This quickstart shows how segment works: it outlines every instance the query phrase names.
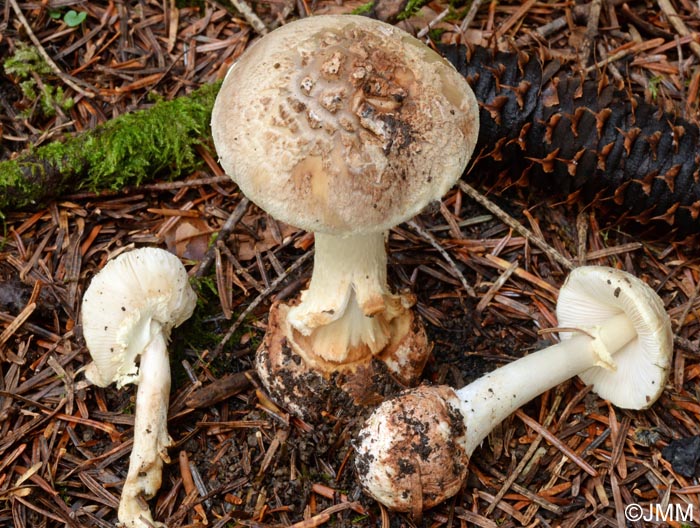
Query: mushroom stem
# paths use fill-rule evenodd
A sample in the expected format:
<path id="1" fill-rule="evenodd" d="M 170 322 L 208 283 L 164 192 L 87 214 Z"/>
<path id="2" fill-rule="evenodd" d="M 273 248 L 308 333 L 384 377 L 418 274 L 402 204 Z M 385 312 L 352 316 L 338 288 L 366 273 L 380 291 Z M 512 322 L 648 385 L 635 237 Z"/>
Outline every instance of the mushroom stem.
<path id="1" fill-rule="evenodd" d="M 289 310 L 288 319 L 291 325 L 304 336 L 311 336 L 314 352 L 326 360 L 341 363 L 347 361 L 350 349 L 365 345 L 375 354 L 382 350 L 390 339 L 388 323 L 392 318 L 391 309 L 399 298 L 389 293 L 386 276 L 387 258 L 385 246 L 385 232 L 344 237 L 315 233 L 314 268 L 309 288 L 302 293 L 300 304 Z"/>
<path id="2" fill-rule="evenodd" d="M 615 365 L 611 357 L 638 336 L 627 314 L 619 314 L 598 327 L 551 346 L 528 355 L 488 373 L 456 392 L 461 403 L 460 408 L 469 432 L 465 439 L 465 450 L 469 455 L 496 426 L 516 410 L 537 396 L 594 366 L 599 366 L 614 370 Z"/>
<path id="3" fill-rule="evenodd" d="M 152 321 L 150 330 L 153 337 L 140 356 L 139 382 L 136 400 L 134 438 L 127 477 L 122 492 L 118 513 L 118 518 L 125 528 L 144 528 L 153 526 L 165 528 L 165 524 L 154 522 L 151 513 L 143 499 L 151 499 L 161 486 L 163 462 L 169 462 L 167 449 L 173 442 L 167 431 L 167 420 L 170 386 L 170 368 L 167 351 L 166 339 L 159 323 Z"/>

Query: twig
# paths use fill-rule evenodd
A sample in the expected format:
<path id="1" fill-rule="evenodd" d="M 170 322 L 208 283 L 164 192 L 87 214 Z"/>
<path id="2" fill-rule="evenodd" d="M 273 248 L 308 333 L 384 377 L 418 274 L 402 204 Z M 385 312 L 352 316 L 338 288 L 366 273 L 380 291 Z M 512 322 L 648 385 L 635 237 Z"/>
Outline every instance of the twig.
<path id="1" fill-rule="evenodd" d="M 345 494 L 324 484 L 316 483 L 311 485 L 311 490 L 315 493 L 335 502 L 344 503 L 348 503 L 349 501 L 348 496 Z M 361 515 L 367 515 L 367 511 L 360 503 L 350 502 L 352 510 Z"/>
<path id="2" fill-rule="evenodd" d="M 191 469 L 188 455 L 186 451 L 182 450 L 179 454 L 179 466 L 184 490 L 187 496 L 198 496 L 199 493 L 196 487 Z M 197 503 L 192 506 L 203 524 L 208 524 L 206 513 L 201 503 Z"/>
<path id="3" fill-rule="evenodd" d="M 242 197 L 239 203 L 230 215 L 220 230 L 218 236 L 218 240 L 226 240 L 230 234 L 246 212 L 250 202 L 246 197 Z M 216 245 L 211 245 L 194 273 L 194 276 L 200 278 L 208 271 L 215 259 L 216 249 Z"/>
<path id="4" fill-rule="evenodd" d="M 503 36 L 517 23 L 526 15 L 529 10 L 533 7 L 537 0 L 527 0 L 521 4 L 516 11 L 501 24 L 498 25 L 497 32 L 499 36 Z"/>
<path id="5" fill-rule="evenodd" d="M 446 8 L 433 19 L 423 28 L 417 33 L 417 38 L 421 39 L 427 35 L 432 28 L 446 17 L 450 10 L 449 8 Z"/>
<path id="6" fill-rule="evenodd" d="M 87 98 L 93 98 L 96 94 L 88 92 L 76 84 L 70 76 L 62 71 L 46 51 L 40 41 L 36 36 L 27 20 L 23 14 L 16 0 L 9 0 L 12 7 L 16 15 L 39 53 L 47 64 L 62 81 L 76 92 Z"/>
<path id="7" fill-rule="evenodd" d="M 463 181 L 459 182 L 460 189 L 481 205 L 487 209 L 509 227 L 513 229 L 528 240 L 535 245 L 552 259 L 560 264 L 569 271 L 575 267 L 573 263 L 562 255 L 544 240 L 536 235 L 531 231 L 509 215 L 494 203 L 489 200 L 475 189 Z"/>
<path id="8" fill-rule="evenodd" d="M 473 0 L 472 4 L 469 10 L 463 20 L 460 26 L 460 32 L 463 33 L 467 32 L 468 27 L 471 23 L 475 17 L 481 5 L 482 0 Z"/>
<path id="9" fill-rule="evenodd" d="M 192 392 L 185 402 L 185 405 L 190 408 L 198 408 L 198 409 L 210 407 L 223 400 L 231 397 L 246 389 L 250 386 L 250 371 L 245 371 L 232 374 L 228 374 Z"/>
<path id="10" fill-rule="evenodd" d="M 679 346 L 696 356 L 700 357 L 700 343 L 696 341 L 697 342 L 690 341 L 689 339 L 676 335 L 674 338 L 674 342 Z"/>
<path id="11" fill-rule="evenodd" d="M 476 310 L 477 313 L 481 313 L 491 301 L 496 294 L 515 271 L 518 267 L 518 261 L 516 260 L 504 271 L 501 274 L 481 299 L 477 305 Z"/>
<path id="12" fill-rule="evenodd" d="M 305 263 L 313 254 L 313 249 L 298 258 L 284 273 L 271 281 L 269 287 L 259 294 L 243 312 L 239 316 L 229 329 L 217 346 L 207 358 L 208 361 L 213 361 L 222 351 L 226 344 L 236 332 L 240 325 L 253 310 L 267 297 L 285 280 Z"/>
<path id="13" fill-rule="evenodd" d="M 258 17 L 251 7 L 243 0 L 231 0 L 232 5 L 236 8 L 250 25 L 259 35 L 263 35 L 268 34 L 269 30 L 262 20 Z"/>
<path id="14" fill-rule="evenodd" d="M 353 509 L 360 504 L 352 501 L 347 503 L 341 503 L 333 505 L 324 510 L 318 514 L 308 519 L 303 520 L 293 524 L 289 528 L 315 528 L 324 524 L 330 520 L 332 515 L 349 509 Z"/>
<path id="15" fill-rule="evenodd" d="M 516 49 L 529 44 L 537 38 L 546 38 L 567 26 L 568 22 L 567 16 L 561 16 L 537 28 L 533 31 L 526 33 L 515 41 L 515 45 Z M 587 16 L 590 9 L 590 4 L 586 4 L 575 6 L 572 11 L 574 19 Z"/>
<path id="16" fill-rule="evenodd" d="M 590 5 L 590 7 L 584 39 L 580 54 L 581 60 L 581 64 L 584 65 L 588 62 L 593 46 L 593 42 L 598 32 L 598 29 L 602 0 L 593 0 Z"/>
<path id="17" fill-rule="evenodd" d="M 663 39 L 660 38 L 650 40 L 632 44 L 621 48 L 616 52 L 602 60 L 595 63 L 587 67 L 582 70 L 586 73 L 596 70 L 601 70 L 608 65 L 617 61 L 627 56 L 627 55 L 639 53 L 663 44 Z"/>
<path id="18" fill-rule="evenodd" d="M 588 252 L 586 255 L 587 261 L 590 261 L 602 258 L 606 258 L 624 253 L 636 251 L 644 247 L 642 243 L 638 242 L 631 242 L 629 243 L 621 244 L 617 246 L 610 247 Z"/>
<path id="19" fill-rule="evenodd" d="M 207 177 L 174 181 L 167 181 L 151 184 L 144 184 L 125 187 L 116 191 L 111 191 L 107 190 L 95 192 L 82 192 L 62 195 L 62 199 L 70 201 L 73 200 L 82 200 L 92 198 L 105 198 L 118 195 L 122 196 L 145 191 L 160 191 L 175 190 L 190 187 L 197 187 L 230 182 L 231 178 L 227 176 L 211 176 Z"/>
<path id="20" fill-rule="evenodd" d="M 513 273 L 518 277 L 552 294 L 555 299 L 558 296 L 559 292 L 558 288 L 550 284 L 536 275 L 520 267 L 516 267 Z M 485 263 L 490 263 L 503 270 L 507 270 L 511 266 L 511 262 L 492 254 L 488 253 L 484 255 Z"/>
<path id="21" fill-rule="evenodd" d="M 657 0 L 658 5 L 678 34 L 685 36 L 691 35 L 691 31 L 687 27 L 669 0 Z M 700 58 L 700 43 L 693 41 L 688 44 L 695 55 Z"/>
<path id="22" fill-rule="evenodd" d="M 414 220 L 409 220 L 407 224 L 432 245 L 440 254 L 450 267 L 453 273 L 452 273 L 461 283 L 463 287 L 471 297 L 476 297 L 476 294 L 473 288 L 469 284 L 464 276 L 457 267 L 455 262 L 443 247 L 438 242 L 432 234 L 422 227 Z"/>
<path id="23" fill-rule="evenodd" d="M 642 18 L 631 9 L 628 4 L 623 4 L 621 8 L 621 14 L 626 18 L 633 23 L 634 26 L 638 26 L 644 30 L 647 33 L 655 37 L 662 37 L 668 40 L 673 39 L 673 34 L 662 29 Z"/>

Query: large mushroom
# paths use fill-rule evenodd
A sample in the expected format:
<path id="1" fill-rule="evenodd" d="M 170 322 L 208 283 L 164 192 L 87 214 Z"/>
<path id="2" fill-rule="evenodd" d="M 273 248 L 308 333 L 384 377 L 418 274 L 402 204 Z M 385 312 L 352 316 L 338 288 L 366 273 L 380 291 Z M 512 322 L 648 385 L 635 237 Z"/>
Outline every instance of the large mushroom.
<path id="1" fill-rule="evenodd" d="M 186 270 L 176 256 L 164 250 L 153 248 L 142 248 L 121 254 L 108 262 L 92 280 L 83 297 L 82 304 L 82 321 L 84 338 L 93 361 L 87 367 L 85 373 L 88 380 L 101 388 L 115 382 L 118 388 L 130 383 L 138 384 L 134 424 L 134 437 L 127 476 L 123 487 L 118 510 L 118 519 L 124 528 L 165 528 L 164 524 L 155 522 L 144 500 L 152 498 L 161 486 L 163 463 L 169 461 L 167 450 L 172 442 L 167 430 L 167 419 L 171 378 L 167 349 L 167 344 L 172 327 L 178 326 L 192 315 L 196 302 L 196 296 L 189 284 Z"/>
<path id="2" fill-rule="evenodd" d="M 581 267 L 573 271 L 560 291 L 557 307 L 559 325 L 568 330 L 560 334 L 560 343 L 521 358 L 488 374 L 457 391 L 447 386 L 420 386 L 380 405 L 368 419 L 358 437 L 356 467 L 361 484 L 367 493 L 391 509 L 416 513 L 431 507 L 456 494 L 463 484 L 471 454 L 495 426 L 534 397 L 572 377 L 578 375 L 600 395 L 619 407 L 642 410 L 653 404 L 662 392 L 669 372 L 673 343 L 670 319 L 659 296 L 642 281 L 625 272 L 605 267 Z"/>
<path id="3" fill-rule="evenodd" d="M 397 380 L 407 385 L 417 381 L 430 351 L 423 327 L 410 308 L 415 303 L 411 295 L 391 293 L 387 285 L 386 230 L 414 216 L 432 201 L 439 200 L 464 172 L 478 136 L 478 111 L 475 97 L 463 77 L 445 60 L 418 40 L 395 27 L 363 16 L 325 16 L 308 17 L 277 29 L 254 44 L 228 72 L 213 108 L 212 132 L 221 165 L 253 202 L 281 221 L 315 232 L 315 262 L 310 284 L 297 301 L 272 305 L 267 334 L 257 354 L 258 374 L 272 396 L 298 415 L 308 418 L 322 409 L 329 387 L 341 386 L 359 404 L 371 394 L 370 387 L 377 358 Z"/>

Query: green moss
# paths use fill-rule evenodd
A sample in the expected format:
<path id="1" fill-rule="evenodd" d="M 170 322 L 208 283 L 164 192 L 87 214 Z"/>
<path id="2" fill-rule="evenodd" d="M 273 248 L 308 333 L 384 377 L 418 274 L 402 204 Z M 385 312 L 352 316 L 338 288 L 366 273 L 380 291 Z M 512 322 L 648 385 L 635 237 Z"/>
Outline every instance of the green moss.
<path id="1" fill-rule="evenodd" d="M 53 116 L 56 112 L 56 108 L 58 107 L 65 112 L 71 109 L 75 103 L 71 97 L 66 96 L 62 87 L 58 86 L 44 85 L 42 92 L 39 97 L 39 101 L 42 111 L 45 116 Z"/>
<path id="2" fill-rule="evenodd" d="M 189 168 L 194 165 L 196 157 L 195 147 L 209 136 L 208 126 L 213 98 L 216 92 L 207 87 L 209 94 L 203 92 L 199 95 L 212 95 L 201 100 L 181 99 L 156 103 L 149 111 L 126 114 L 105 124 L 98 133 L 92 136 L 87 146 L 86 160 L 89 167 L 86 185 L 92 190 L 98 190 L 107 182 L 110 189 L 117 189 L 127 184 L 139 184 L 155 172 L 168 168 L 173 177 L 178 176 L 185 167 Z"/>
<path id="3" fill-rule="evenodd" d="M 191 318 L 184 323 L 176 332 L 186 349 L 202 352 L 206 350 L 212 351 L 218 346 L 231 321 L 221 319 L 221 306 L 213 270 L 211 273 L 205 276 L 190 279 L 190 283 L 197 295 L 197 306 Z M 235 338 L 227 343 L 232 346 L 240 340 Z"/>
<path id="4" fill-rule="evenodd" d="M 397 21 L 405 20 L 412 17 L 425 5 L 430 1 L 428 0 L 408 0 L 408 1 L 402 12 L 397 15 Z"/>
<path id="5" fill-rule="evenodd" d="M 440 42 L 441 40 L 442 35 L 444 34 L 446 30 L 442 28 L 434 28 L 429 31 L 429 38 L 434 42 Z"/>
<path id="6" fill-rule="evenodd" d="M 168 101 L 159 101 L 149 109 L 122 115 L 92 130 L 61 142 L 55 142 L 28 151 L 15 160 L 0 162 L 0 212 L 42 203 L 64 192 L 117 190 L 125 186 L 136 185 L 160 175 L 174 178 L 196 167 L 199 162 L 196 147 L 209 141 L 211 110 L 220 85 L 216 84 L 205 86 L 187 96 Z"/>
<path id="7" fill-rule="evenodd" d="M 351 14 L 356 15 L 363 15 L 371 13 L 372 10 L 374 6 L 374 0 L 372 0 L 368 2 L 357 7 L 351 11 Z"/>
<path id="8" fill-rule="evenodd" d="M 28 45 L 21 41 L 17 41 L 16 49 L 13 55 L 9 57 L 3 62 L 3 66 L 6 73 L 21 79 L 32 79 L 34 72 L 40 76 L 51 74 L 51 69 L 41 56 L 35 47 Z"/>
<path id="9" fill-rule="evenodd" d="M 190 283 L 197 294 L 197 306 L 192 316 L 173 332 L 173 341 L 171 352 L 174 379 L 181 377 L 183 382 L 186 374 L 179 366 L 189 350 L 188 359 L 192 360 L 192 351 L 201 354 L 207 351 L 211 352 L 218 348 L 223 338 L 240 315 L 241 311 L 233 313 L 231 319 L 222 318 L 220 301 L 216 281 L 215 273 L 213 269 L 208 275 L 189 279 Z M 253 325 L 256 316 L 251 314 L 238 328 L 217 357 L 212 360 L 210 355 L 205 360 L 208 368 L 216 377 L 250 368 L 250 361 L 241 359 L 234 351 L 241 348 L 240 341 L 245 334 L 249 339 L 244 346 L 250 353 L 250 360 L 262 341 L 264 334 L 261 330 Z"/>
<path id="10" fill-rule="evenodd" d="M 214 276 L 209 275 L 202 278 L 191 278 L 190 283 L 197 295 L 197 305 L 191 317 L 179 327 L 173 330 L 170 348 L 170 360 L 174 387 L 187 383 L 188 376 L 182 365 L 182 360 L 186 359 L 192 363 L 192 350 L 199 356 L 206 350 L 212 351 L 218 344 L 226 330 L 219 326 L 219 319 L 221 312 Z"/>
<path id="11" fill-rule="evenodd" d="M 659 88 L 663 79 L 663 76 L 653 76 L 649 81 L 648 88 L 651 95 L 652 100 L 654 101 L 658 98 L 659 92 Z"/>
<path id="12" fill-rule="evenodd" d="M 34 103 L 38 101 L 38 105 L 32 105 L 26 110 L 20 113 L 21 117 L 29 118 L 35 107 L 39 108 L 44 116 L 50 117 L 55 115 L 57 107 L 65 111 L 69 109 L 74 105 L 73 99 L 65 95 L 62 87 L 50 84 L 55 74 L 34 47 L 18 41 L 15 53 L 3 62 L 4 71 L 16 80 L 24 97 Z"/>

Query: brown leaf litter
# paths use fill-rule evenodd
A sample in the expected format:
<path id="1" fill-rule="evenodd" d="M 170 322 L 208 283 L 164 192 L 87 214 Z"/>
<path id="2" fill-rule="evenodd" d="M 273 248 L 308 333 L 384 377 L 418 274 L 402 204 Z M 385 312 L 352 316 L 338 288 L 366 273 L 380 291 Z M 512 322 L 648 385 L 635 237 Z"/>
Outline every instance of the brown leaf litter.
<path id="1" fill-rule="evenodd" d="M 264 334 L 269 303 L 295 295 L 309 277 L 313 237 L 272 220 L 247 201 L 216 165 L 213 151 L 201 148 L 202 168 L 176 183 L 153 183 L 118 193 L 69 195 L 40 210 L 10 212 L 4 220 L 4 241 L 0 253 L 0 527 L 112 527 L 131 445 L 134 391 L 88 387 L 80 371 L 89 358 L 80 331 L 80 298 L 91 277 L 111 256 L 143 244 L 166 247 L 184 260 L 199 291 L 201 316 L 173 333 L 174 382 L 168 428 L 176 442 L 154 507 L 156 518 L 173 526 L 282 526 L 623 527 L 626 504 L 693 505 L 696 523 L 700 522 L 699 478 L 680 475 L 660 453 L 672 440 L 700 434 L 699 265 L 697 240 L 678 240 L 628 224 L 612 225 L 597 212 L 530 189 L 476 188 L 503 211 L 498 217 L 477 205 L 464 185 L 451 190 L 442 203 L 390 232 L 390 284 L 413 292 L 435 345 L 425 380 L 459 386 L 504 363 L 551 342 L 556 295 L 569 267 L 585 263 L 616 266 L 640 276 L 662 296 L 673 321 L 677 344 L 671 379 L 662 399 L 645 413 L 613 409 L 575 379 L 541 396 L 500 425 L 472 458 L 468 482 L 455 498 L 425 513 L 421 521 L 387 511 L 361 494 L 353 474 L 351 440 L 361 420 L 342 409 L 326 409 L 324 423 L 314 427 L 292 417 L 268 399 L 250 373 L 253 352 Z M 2 158 L 148 105 L 154 93 L 169 99 L 220 77 L 259 33 L 307 13 L 348 12 L 360 4 L 271 0 L 245 5 L 239 12 L 220 2 L 130 1 L 91 2 L 10 0 L 0 13 L 0 58 L 5 59 L 22 43 L 37 41 L 59 69 L 38 80 L 62 87 L 76 102 L 71 108 L 42 113 L 11 76 L 0 71 Z M 431 1 L 398 25 L 444 42 L 466 41 L 508 49 L 526 49 L 592 78 L 603 76 L 648 100 L 697 123 L 700 78 L 697 5 L 687 1 L 629 2 L 593 0 L 587 4 L 524 2 L 453 4 Z M 61 17 L 69 8 L 88 13 L 85 23 L 70 28 Z M 379 2 L 377 12 L 395 18 L 397 6 Z"/>

